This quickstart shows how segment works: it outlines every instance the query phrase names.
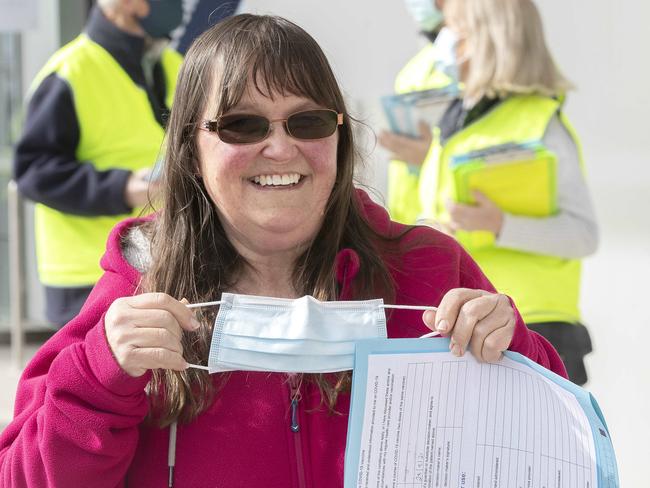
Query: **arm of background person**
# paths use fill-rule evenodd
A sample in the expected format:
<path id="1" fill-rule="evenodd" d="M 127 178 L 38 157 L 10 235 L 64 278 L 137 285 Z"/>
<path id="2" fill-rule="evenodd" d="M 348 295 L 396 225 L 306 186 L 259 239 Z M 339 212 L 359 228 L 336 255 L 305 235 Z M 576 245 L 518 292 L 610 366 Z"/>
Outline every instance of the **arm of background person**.
<path id="1" fill-rule="evenodd" d="M 80 136 L 80 130 L 69 85 L 54 73 L 45 78 L 32 95 L 28 107 L 24 131 L 15 149 L 14 177 L 22 194 L 29 199 L 67 213 L 79 215 L 116 215 L 128 213 L 132 210 L 125 201 L 125 188 L 132 171 L 117 169 L 99 171 L 90 163 L 76 160 L 76 150 Z"/>
<path id="2" fill-rule="evenodd" d="M 572 259 L 581 258 L 594 253 L 598 245 L 598 228 L 592 202 L 580 164 L 578 149 L 566 128 L 556 116 L 548 126 L 543 142 L 546 147 L 558 156 L 557 189 L 558 214 L 547 218 L 531 218 L 504 213 L 503 223 L 496 242 L 496 246 Z"/>

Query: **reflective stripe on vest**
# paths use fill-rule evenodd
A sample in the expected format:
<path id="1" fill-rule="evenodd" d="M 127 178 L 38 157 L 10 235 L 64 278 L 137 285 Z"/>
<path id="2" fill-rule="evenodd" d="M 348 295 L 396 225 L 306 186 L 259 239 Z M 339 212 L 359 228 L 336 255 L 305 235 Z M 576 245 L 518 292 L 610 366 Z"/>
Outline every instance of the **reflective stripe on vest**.
<path id="1" fill-rule="evenodd" d="M 154 115 L 146 91 L 135 84 L 124 70 L 106 50 L 86 36 L 82 34 L 55 54 L 36 78 L 37 82 L 53 72 L 68 83 L 71 90 L 80 131 L 80 137 L 76 152 L 76 160 L 92 164 L 100 171 L 116 168 L 134 171 L 152 166 L 161 155 L 164 132 Z M 69 287 L 93 285 L 101 276 L 100 259 L 104 251 L 107 237 L 113 226 L 128 215 L 88 217 L 72 215 L 60 212 L 39 203 L 35 209 L 36 248 L 40 281 L 46 285 Z M 167 49 L 161 58 L 167 84 L 167 102 L 171 103 L 181 59 L 180 55 Z M 137 215 L 141 209 L 135 209 L 131 215 Z"/>
<path id="2" fill-rule="evenodd" d="M 405 162 L 397 160 L 391 160 L 388 166 L 388 208 L 392 219 L 404 223 L 410 224 L 414 223 L 420 212 L 419 200 L 417 194 L 419 174 L 419 170 Z M 433 68 L 437 59 L 435 46 L 430 43 L 412 58 L 397 76 L 395 84 L 395 93 L 401 93 L 446 87 L 451 81 L 447 75 Z"/>
<path id="3" fill-rule="evenodd" d="M 579 320 L 580 261 L 506 249 L 497 247 L 493 243 L 479 246 L 473 245 L 471 233 L 461 233 L 457 237 L 497 289 L 513 298 L 525 322 L 529 323 L 553 321 L 575 322 Z M 445 209 L 445 201 L 453 193 L 451 173 L 448 169 L 451 157 L 510 142 L 518 143 L 542 139 L 553 116 L 557 114 L 561 103 L 550 98 L 538 96 L 514 96 L 499 104 L 479 119 L 451 137 L 442 148 L 437 140 L 423 168 L 420 183 L 420 198 L 425 217 L 445 222 L 449 217 Z M 430 188 L 438 188 L 434 196 Z"/>

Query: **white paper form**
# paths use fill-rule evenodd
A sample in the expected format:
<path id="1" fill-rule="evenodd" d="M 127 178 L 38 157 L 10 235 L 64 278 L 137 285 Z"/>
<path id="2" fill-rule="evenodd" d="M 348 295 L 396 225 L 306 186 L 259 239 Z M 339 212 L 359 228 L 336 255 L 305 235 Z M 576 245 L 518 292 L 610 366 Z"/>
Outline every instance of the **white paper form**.
<path id="1" fill-rule="evenodd" d="M 357 487 L 455 487 L 596 488 L 596 455 L 589 421 L 574 396 L 528 367 L 505 357 L 496 364 L 479 363 L 469 353 L 459 359 L 449 353 L 411 353 L 368 356 L 367 382 L 357 478 Z"/>

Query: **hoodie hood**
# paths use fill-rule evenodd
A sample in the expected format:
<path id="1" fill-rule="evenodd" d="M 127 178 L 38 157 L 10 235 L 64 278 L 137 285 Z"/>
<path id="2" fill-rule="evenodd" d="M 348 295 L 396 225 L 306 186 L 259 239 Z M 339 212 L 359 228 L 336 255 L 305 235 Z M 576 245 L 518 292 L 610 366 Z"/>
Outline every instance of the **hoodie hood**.
<path id="1" fill-rule="evenodd" d="M 107 272 L 119 275 L 135 288 L 139 285 L 141 275 L 125 258 L 122 252 L 122 243 L 131 228 L 142 224 L 153 219 L 153 215 L 145 217 L 130 218 L 122 221 L 112 229 L 107 241 L 106 250 L 100 262 L 101 267 Z"/>

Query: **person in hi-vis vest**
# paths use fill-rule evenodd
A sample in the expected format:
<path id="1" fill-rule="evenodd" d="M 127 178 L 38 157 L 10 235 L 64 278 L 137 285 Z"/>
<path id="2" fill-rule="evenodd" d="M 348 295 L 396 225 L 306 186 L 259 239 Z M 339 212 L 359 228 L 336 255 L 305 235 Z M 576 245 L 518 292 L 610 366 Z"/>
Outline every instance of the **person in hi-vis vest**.
<path id="1" fill-rule="evenodd" d="M 14 177 L 22 194 L 37 203 L 35 210 L 35 235 L 39 277 L 45 288 L 47 320 L 60 327 L 78 313 L 92 287 L 102 274 L 99 263 L 110 229 L 127 215 L 138 213 L 158 189 L 151 172 L 159 156 L 164 133 L 164 126 L 171 103 L 182 56 L 166 47 L 170 33 L 182 20 L 182 0 L 100 0 L 91 12 L 83 33 L 52 56 L 34 80 L 30 93 L 24 130 L 15 150 Z"/>
<path id="2" fill-rule="evenodd" d="M 420 169 L 432 140 L 431 127 L 422 120 L 419 124 L 420 137 L 413 138 L 383 130 L 378 137 L 379 144 L 391 152 L 394 158 L 388 163 L 388 209 L 393 219 L 403 223 L 411 223 L 417 218 L 419 206 L 417 192 Z M 451 79 L 440 67 L 440 62 L 436 39 L 443 24 L 442 6 L 445 0 L 405 0 L 405 6 L 415 21 L 421 34 L 427 39 L 427 43 L 400 71 L 395 81 L 395 92 L 398 94 L 446 87 L 451 83 Z"/>
<path id="3" fill-rule="evenodd" d="M 558 70 L 546 46 L 540 16 L 532 0 L 446 0 L 444 10 L 448 57 L 457 59 L 447 72 L 458 78 L 463 94 L 450 105 L 434 132 L 433 142 L 423 165 L 419 182 L 420 221 L 444 227 L 464 245 L 499 291 L 512 296 L 529 328 L 546 337 L 556 348 L 565 362 L 569 376 L 575 383 L 583 384 L 588 381 L 582 357 L 592 350 L 587 329 L 580 323 L 579 300 L 581 266 L 580 259 L 595 252 L 598 242 L 598 228 L 585 178 L 579 142 L 563 111 L 564 94 L 572 87 Z M 537 147 L 533 155 L 507 157 L 507 151 L 501 154 L 504 161 L 499 167 L 498 155 L 485 156 L 482 163 L 470 156 L 514 146 L 520 148 Z M 462 166 L 463 161 L 471 161 L 476 167 Z M 467 192 L 465 199 L 459 198 L 463 190 Z M 533 190 L 521 191 L 528 184 Z"/>

